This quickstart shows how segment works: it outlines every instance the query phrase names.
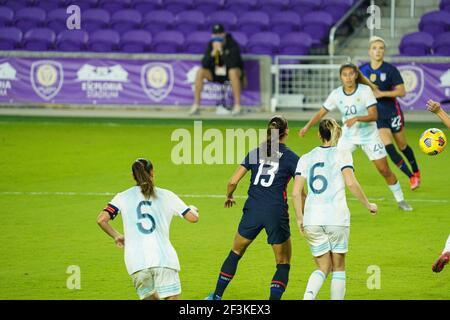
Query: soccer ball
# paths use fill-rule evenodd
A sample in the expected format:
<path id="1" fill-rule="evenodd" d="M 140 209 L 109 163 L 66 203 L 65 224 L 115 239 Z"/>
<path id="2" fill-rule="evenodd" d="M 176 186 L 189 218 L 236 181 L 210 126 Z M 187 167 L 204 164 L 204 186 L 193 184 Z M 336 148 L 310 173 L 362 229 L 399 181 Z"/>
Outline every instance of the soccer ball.
<path id="1" fill-rule="evenodd" d="M 443 151 L 447 143 L 446 137 L 444 133 L 439 129 L 435 128 L 431 128 L 426 130 L 420 137 L 419 142 L 420 147 L 423 152 L 429 155 L 437 155 Z"/>

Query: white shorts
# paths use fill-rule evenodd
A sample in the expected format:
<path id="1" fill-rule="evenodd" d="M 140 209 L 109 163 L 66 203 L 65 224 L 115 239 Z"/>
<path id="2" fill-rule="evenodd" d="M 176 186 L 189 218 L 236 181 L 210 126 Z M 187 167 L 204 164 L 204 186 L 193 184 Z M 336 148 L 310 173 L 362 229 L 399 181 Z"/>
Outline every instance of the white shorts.
<path id="1" fill-rule="evenodd" d="M 131 276 L 135 288 L 140 299 L 143 300 L 157 293 L 159 299 L 163 299 L 172 296 L 181 294 L 181 285 L 178 273 L 178 271 L 170 268 L 155 267 L 142 270 L 134 273 Z"/>
<path id="2" fill-rule="evenodd" d="M 341 226 L 305 226 L 304 229 L 305 237 L 309 244 L 311 252 L 314 257 L 318 257 L 323 255 L 330 251 L 333 253 L 348 253 L 349 227 Z"/>
<path id="3" fill-rule="evenodd" d="M 371 161 L 378 160 L 387 157 L 387 153 L 385 147 L 380 138 L 375 139 L 373 142 L 365 144 L 355 144 L 345 138 L 341 138 L 338 143 L 337 148 L 344 150 L 349 150 L 353 153 L 359 145 Z"/>

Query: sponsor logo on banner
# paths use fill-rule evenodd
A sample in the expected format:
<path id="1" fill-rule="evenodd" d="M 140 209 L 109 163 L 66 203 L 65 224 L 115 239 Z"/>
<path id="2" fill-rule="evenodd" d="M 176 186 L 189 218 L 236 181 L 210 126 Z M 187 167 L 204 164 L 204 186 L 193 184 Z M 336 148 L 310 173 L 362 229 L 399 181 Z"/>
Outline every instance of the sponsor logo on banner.
<path id="1" fill-rule="evenodd" d="M 81 89 L 86 92 L 86 97 L 92 99 L 112 99 L 119 98 L 120 92 L 123 91 L 123 83 L 128 82 L 128 73 L 121 65 L 107 66 L 96 66 L 89 64 L 84 64 L 77 72 L 77 81 L 81 82 Z"/>
<path id="2" fill-rule="evenodd" d="M 170 93 L 174 86 L 174 73 L 173 68 L 170 64 L 164 63 L 155 62 L 153 63 L 149 63 L 143 66 L 141 70 L 141 84 L 143 89 L 146 93 L 149 98 L 154 101 L 159 102 L 166 98 Z"/>
<path id="3" fill-rule="evenodd" d="M 8 61 L 4 63 L 0 64 L 0 96 L 6 96 L 8 95 L 8 91 L 11 90 L 12 86 L 11 81 L 13 81 L 17 80 L 16 75 L 17 72 Z"/>
<path id="4" fill-rule="evenodd" d="M 31 79 L 31 83 L 34 90 L 38 96 L 47 101 L 51 100 L 58 94 L 62 87 L 63 81 L 63 68 L 61 63 L 54 61 L 44 60 L 32 62 L 30 75 Z"/>
<path id="5" fill-rule="evenodd" d="M 223 95 L 224 85 L 219 83 L 210 82 L 206 80 L 204 82 L 204 88 L 202 92 L 202 99 L 211 100 L 219 100 L 223 99 Z M 187 72 L 186 77 L 185 83 L 191 85 L 192 91 L 195 91 L 195 81 L 198 70 L 202 67 L 198 66 L 194 66 Z M 232 96 L 231 86 L 226 86 L 226 90 L 225 94 L 228 99 Z"/>
<path id="6" fill-rule="evenodd" d="M 407 106 L 411 106 L 420 99 L 424 89 L 425 84 L 424 71 L 419 67 L 411 65 L 404 65 L 398 67 L 398 71 L 399 70 L 404 82 L 406 93 L 404 97 L 400 97 L 396 98 L 404 105 Z"/>

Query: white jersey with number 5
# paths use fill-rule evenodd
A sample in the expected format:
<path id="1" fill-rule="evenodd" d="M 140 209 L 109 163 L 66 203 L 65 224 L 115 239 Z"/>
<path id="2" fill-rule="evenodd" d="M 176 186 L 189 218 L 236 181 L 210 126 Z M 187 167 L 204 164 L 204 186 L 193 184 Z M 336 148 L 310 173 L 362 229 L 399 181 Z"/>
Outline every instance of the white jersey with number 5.
<path id="1" fill-rule="evenodd" d="M 183 217 L 190 209 L 180 198 L 171 191 L 159 188 L 155 188 L 155 197 L 150 197 L 150 199 L 145 199 L 141 191 L 140 187 L 136 186 L 117 194 L 109 204 L 109 208 L 114 208 L 121 213 L 124 227 L 125 249 L 124 257 L 127 270 L 130 275 L 136 272 L 147 268 L 156 267 L 163 267 L 180 270 L 179 261 L 176 252 L 169 239 L 169 232 L 171 221 L 173 216 Z"/>
<path id="2" fill-rule="evenodd" d="M 368 115 L 367 107 L 376 106 L 377 101 L 370 87 L 359 83 L 354 93 L 350 95 L 346 94 L 342 86 L 332 91 L 323 105 L 324 108 L 330 111 L 338 108 L 342 115 L 342 121 L 344 124 L 346 120 L 359 116 L 364 116 Z M 369 144 L 379 139 L 376 122 L 372 121 L 373 122 L 357 122 L 349 128 L 347 126 L 343 126 L 342 138 L 356 145 Z"/>
<path id="3" fill-rule="evenodd" d="M 305 178 L 308 186 L 308 192 L 305 205 L 304 214 L 304 226 L 318 225 L 321 226 L 331 225 L 336 226 L 350 226 L 350 213 L 347 205 L 345 191 L 345 182 L 341 171 L 346 168 L 353 168 L 352 154 L 348 151 L 342 151 L 335 147 L 317 147 L 299 159 L 296 171 L 296 175 L 300 175 Z"/>

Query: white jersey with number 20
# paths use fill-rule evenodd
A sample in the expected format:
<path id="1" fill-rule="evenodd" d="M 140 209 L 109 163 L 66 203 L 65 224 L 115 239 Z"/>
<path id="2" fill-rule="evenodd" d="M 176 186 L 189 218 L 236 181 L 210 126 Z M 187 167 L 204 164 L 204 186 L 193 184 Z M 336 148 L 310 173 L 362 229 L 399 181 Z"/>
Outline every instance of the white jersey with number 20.
<path id="1" fill-rule="evenodd" d="M 140 187 L 136 186 L 117 194 L 110 203 L 117 208 L 121 212 L 124 227 L 125 249 L 125 253 L 124 257 L 127 270 L 130 275 L 141 270 L 153 267 L 162 267 L 180 270 L 179 261 L 176 252 L 169 239 L 169 232 L 171 221 L 173 216 L 183 217 L 190 209 L 180 198 L 171 191 L 159 188 L 155 188 L 155 197 L 145 198 L 142 193 Z"/>

